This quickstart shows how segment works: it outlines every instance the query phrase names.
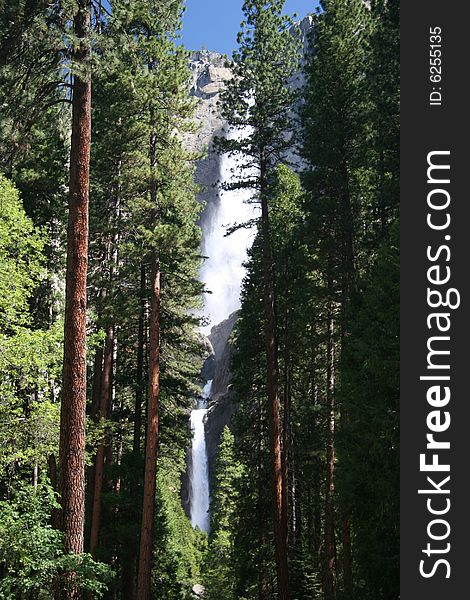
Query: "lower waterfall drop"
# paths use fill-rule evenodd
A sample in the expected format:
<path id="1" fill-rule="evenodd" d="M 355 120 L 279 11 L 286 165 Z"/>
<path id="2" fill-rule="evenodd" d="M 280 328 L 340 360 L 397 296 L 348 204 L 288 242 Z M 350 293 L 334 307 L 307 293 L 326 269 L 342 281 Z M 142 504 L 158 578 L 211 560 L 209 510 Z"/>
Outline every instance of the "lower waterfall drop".
<path id="1" fill-rule="evenodd" d="M 190 418 L 191 429 L 193 436 L 191 450 L 190 491 L 190 505 L 191 523 L 193 527 L 199 527 L 202 531 L 209 532 L 209 487 L 208 464 L 204 423 L 204 418 L 207 412 L 207 404 L 211 394 L 212 380 L 208 380 L 202 391 L 202 399 L 198 401 L 197 408 L 192 410 Z"/>

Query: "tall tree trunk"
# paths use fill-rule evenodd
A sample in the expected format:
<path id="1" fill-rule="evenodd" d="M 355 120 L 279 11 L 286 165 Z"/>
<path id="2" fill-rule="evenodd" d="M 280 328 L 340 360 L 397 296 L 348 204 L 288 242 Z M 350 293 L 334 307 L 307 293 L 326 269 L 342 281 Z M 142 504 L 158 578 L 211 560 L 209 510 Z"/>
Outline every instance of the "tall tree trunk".
<path id="1" fill-rule="evenodd" d="M 91 411 L 90 415 L 93 420 L 97 419 L 99 414 L 101 399 L 101 395 L 103 364 L 103 347 L 98 347 L 95 354 L 94 364 L 93 375 L 91 403 Z"/>
<path id="2" fill-rule="evenodd" d="M 148 388 L 146 410 L 147 425 L 146 432 L 143 501 L 137 584 L 137 600 L 150 600 L 153 541 L 153 530 L 155 507 L 159 420 L 158 410 L 159 392 L 160 362 L 160 317 L 161 283 L 160 258 L 158 251 L 155 251 L 151 264 L 150 285 L 150 307 L 148 345 L 149 350 L 148 365 Z M 154 210 L 153 222 L 158 223 L 159 212 L 157 192 L 156 167 L 157 163 L 157 137 L 155 127 L 156 120 L 154 108 L 150 106 L 149 115 L 152 128 L 149 143 L 150 197 Z M 151 64 L 148 69 L 153 70 L 155 65 Z"/>
<path id="3" fill-rule="evenodd" d="M 151 280 L 151 302 L 149 332 L 149 369 L 147 411 L 147 428 L 145 462 L 143 502 L 139 560 L 137 591 L 138 600 L 150 600 L 153 539 L 153 527 L 155 506 L 158 436 L 158 408 L 159 386 L 160 357 L 160 264 L 157 256 L 152 267 Z"/>
<path id="4" fill-rule="evenodd" d="M 334 340 L 334 322 L 332 301 L 331 300 L 328 307 L 327 326 L 327 414 L 328 424 L 326 458 L 326 483 L 325 506 L 325 593 L 327 600 L 333 600 L 334 594 L 335 541 L 334 524 L 334 462 L 335 458 L 334 449 L 335 417 L 334 389 L 335 383 L 335 363 Z"/>
<path id="5" fill-rule="evenodd" d="M 289 521 L 289 478 L 291 475 L 290 470 L 290 440 L 289 436 L 290 426 L 291 392 L 290 387 L 290 355 L 289 350 L 286 345 L 285 356 L 284 408 L 283 421 L 282 444 L 282 491 L 283 495 L 282 504 L 282 516 L 283 526 L 286 532 L 286 544 L 288 544 L 288 529 L 287 525 Z"/>
<path id="6" fill-rule="evenodd" d="M 66 299 L 64 333 L 64 356 L 60 430 L 59 485 L 61 496 L 61 524 L 64 534 L 65 553 L 83 553 L 85 500 L 84 479 L 86 386 L 86 295 L 88 244 L 89 171 L 91 135 L 91 80 L 88 74 L 74 75 L 72 107 L 72 125 L 69 192 L 69 207 L 67 239 Z M 80 41 L 73 51 L 73 60 L 86 69 L 90 59 L 90 0 L 78 0 L 78 13 L 74 16 L 74 33 Z M 69 599 L 79 598 L 80 592 L 72 587 L 68 591 L 63 590 L 62 597 Z"/>
<path id="7" fill-rule="evenodd" d="M 323 479 L 323 462 L 320 458 L 316 457 L 314 461 L 312 477 L 312 486 L 314 491 L 312 508 L 313 514 L 312 527 L 312 547 L 315 558 L 320 562 L 321 558 L 322 534 L 322 521 L 323 509 L 321 495 L 321 483 Z M 314 382 L 313 389 L 313 406 L 317 407 L 319 404 L 319 386 Z M 315 428 L 318 429 L 319 425 L 315 416 Z M 314 381 L 317 379 L 314 373 Z"/>
<path id="8" fill-rule="evenodd" d="M 340 340 L 341 362 L 344 349 L 344 345 L 348 330 L 348 312 L 352 296 L 356 287 L 356 266 L 355 243 L 355 235 L 353 211 L 350 194 L 349 175 L 346 158 L 344 158 L 341 168 L 343 187 L 341 195 L 342 227 L 342 287 Z M 342 537 L 343 541 L 342 554 L 344 588 L 347 595 L 351 596 L 353 587 L 352 574 L 352 562 L 350 528 L 350 520 L 347 510 L 342 517 Z M 347 418 L 344 408 L 340 407 L 340 425 L 343 425 Z M 342 154 L 346 156 L 346 150 Z"/>
<path id="9" fill-rule="evenodd" d="M 138 482 L 139 474 L 136 468 L 139 463 L 141 450 L 142 409 L 144 388 L 144 367 L 145 333 L 146 303 L 146 272 L 145 265 L 142 263 L 140 271 L 140 310 L 138 326 L 136 382 L 134 413 L 133 446 L 134 464 L 134 471 L 131 475 L 130 484 L 130 492 L 132 507 L 130 510 L 131 514 L 131 518 L 136 517 L 138 513 L 134 513 L 134 508 L 138 502 Z M 122 590 L 125 598 L 131 600 L 135 597 L 136 572 L 137 554 L 137 546 L 127 549 L 127 556 L 124 562 L 122 570 Z"/>
<path id="10" fill-rule="evenodd" d="M 91 530 L 90 533 L 90 553 L 96 559 L 99 538 L 100 522 L 101 522 L 102 494 L 105 464 L 105 441 L 101 439 L 97 452 L 95 461 L 94 485 Z M 108 416 L 111 393 L 111 381 L 113 366 L 114 336 L 114 326 L 108 325 L 106 333 L 100 403 L 99 414 L 100 418 L 106 419 Z"/>
<path id="11" fill-rule="evenodd" d="M 289 302 L 289 297 L 287 296 L 285 309 L 284 322 L 285 335 L 284 346 L 284 394 L 282 444 L 282 471 L 283 493 L 282 515 L 283 525 L 286 529 L 287 545 L 289 544 L 289 530 L 288 526 L 289 520 L 289 482 L 291 462 L 290 442 L 291 398 L 291 367 L 290 340 L 289 329 L 290 325 Z M 289 275 L 288 260 L 286 255 L 284 276 L 286 281 Z M 292 525 L 296 522 L 292 520 Z"/>
<path id="12" fill-rule="evenodd" d="M 266 545 L 266 513 L 263 501 L 263 494 L 265 483 L 265 478 L 263 475 L 263 443 L 264 437 L 263 414 L 263 404 L 260 395 L 258 398 L 258 410 L 257 463 L 256 467 L 257 471 L 257 491 L 258 495 L 257 502 L 257 512 L 258 530 L 259 534 L 258 541 L 260 552 L 258 566 L 258 600 L 267 600 L 269 591 L 268 586 L 268 573 L 263 556 L 263 550 Z"/>
<path id="13" fill-rule="evenodd" d="M 142 263 L 140 273 L 140 310 L 138 326 L 137 368 L 136 371 L 136 386 L 135 397 L 134 418 L 133 451 L 136 459 L 140 454 L 142 411 L 143 395 L 144 349 L 145 308 L 146 272 L 144 263 Z"/>
<path id="14" fill-rule="evenodd" d="M 280 399 L 277 332 L 275 310 L 274 288 L 272 272 L 272 259 L 266 183 L 266 169 L 261 160 L 261 171 L 260 175 L 261 185 L 260 193 L 262 214 L 261 224 L 262 230 L 263 268 L 264 292 L 265 328 L 265 338 L 267 362 L 267 379 L 268 413 L 272 477 L 273 517 L 277 574 L 278 600 L 289 600 L 287 541 L 287 525 L 283 509 L 283 473 L 281 455 L 281 432 Z"/>

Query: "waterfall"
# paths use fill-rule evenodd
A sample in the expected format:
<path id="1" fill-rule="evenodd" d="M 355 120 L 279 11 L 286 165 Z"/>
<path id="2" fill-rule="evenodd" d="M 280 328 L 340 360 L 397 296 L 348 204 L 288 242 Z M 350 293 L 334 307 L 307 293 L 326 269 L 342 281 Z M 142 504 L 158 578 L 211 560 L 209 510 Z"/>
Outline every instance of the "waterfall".
<path id="1" fill-rule="evenodd" d="M 210 331 L 211 327 L 220 323 L 240 306 L 241 283 L 245 273 L 244 263 L 247 257 L 247 249 L 251 246 L 254 235 L 254 226 L 241 228 L 226 237 L 227 227 L 251 221 L 255 216 L 255 206 L 247 202 L 252 195 L 250 190 L 241 190 L 221 190 L 216 202 L 215 210 L 210 211 L 211 217 L 210 223 L 205 223 L 203 229 L 205 233 L 202 248 L 203 254 L 207 257 L 200 273 L 200 279 L 211 294 L 206 294 L 203 312 L 208 324 L 200 329 L 207 335 Z M 208 533 L 209 527 L 209 491 L 208 460 L 206 446 L 204 419 L 207 413 L 207 405 L 211 395 L 212 379 L 205 384 L 202 395 L 197 407 L 191 412 L 190 425 L 193 434 L 191 452 L 190 487 L 190 517 L 192 525 Z M 236 181 L 240 177 L 241 159 L 224 154 L 221 158 L 220 173 L 222 184 Z M 246 134 L 243 132 L 229 131 L 228 138 L 240 139 Z"/>
<path id="2" fill-rule="evenodd" d="M 196 409 L 192 410 L 190 418 L 191 429 L 193 436 L 191 454 L 190 487 L 190 503 L 191 523 L 194 527 L 198 526 L 203 531 L 208 532 L 209 528 L 209 488 L 208 467 L 204 423 L 204 418 L 207 412 L 207 404 L 211 394 L 212 380 L 209 380 L 203 388 L 202 397 Z"/>
<path id="3" fill-rule="evenodd" d="M 202 249 L 206 259 L 200 273 L 200 279 L 210 293 L 205 295 L 205 300 L 203 314 L 210 322 L 201 330 L 208 335 L 212 326 L 221 322 L 240 307 L 241 283 L 245 273 L 244 263 L 247 257 L 247 249 L 252 245 L 254 234 L 254 227 L 239 229 L 230 235 L 226 236 L 227 227 L 248 222 L 256 216 L 256 206 L 247 202 L 252 195 L 252 190 L 225 190 L 221 189 L 215 210 L 212 214 L 211 222 L 206 226 Z M 220 165 L 221 185 L 236 181 L 240 177 L 241 158 L 222 154 Z M 227 134 L 227 139 L 242 139 L 246 133 L 231 130 Z"/>

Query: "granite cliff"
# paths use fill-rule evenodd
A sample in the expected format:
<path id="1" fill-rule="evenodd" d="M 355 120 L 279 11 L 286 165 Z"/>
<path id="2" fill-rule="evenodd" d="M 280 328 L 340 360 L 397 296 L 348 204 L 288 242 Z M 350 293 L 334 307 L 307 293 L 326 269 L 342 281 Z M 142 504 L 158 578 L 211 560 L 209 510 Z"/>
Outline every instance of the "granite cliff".
<path id="1" fill-rule="evenodd" d="M 204 255 L 204 241 L 207 237 L 215 207 L 220 200 L 216 185 L 220 178 L 220 157 L 214 149 L 214 138 L 223 135 L 225 124 L 221 116 L 218 105 L 220 94 L 226 81 L 232 77 L 232 73 L 226 66 L 226 59 L 223 55 L 206 50 L 191 52 L 189 64 L 191 75 L 191 94 L 197 101 L 196 109 L 194 118 L 196 127 L 194 132 L 185 135 L 185 145 L 190 151 L 203 154 L 196 164 L 195 179 L 200 188 L 198 198 L 205 205 L 201 218 L 201 226 L 203 230 L 203 239 L 202 252 Z"/>

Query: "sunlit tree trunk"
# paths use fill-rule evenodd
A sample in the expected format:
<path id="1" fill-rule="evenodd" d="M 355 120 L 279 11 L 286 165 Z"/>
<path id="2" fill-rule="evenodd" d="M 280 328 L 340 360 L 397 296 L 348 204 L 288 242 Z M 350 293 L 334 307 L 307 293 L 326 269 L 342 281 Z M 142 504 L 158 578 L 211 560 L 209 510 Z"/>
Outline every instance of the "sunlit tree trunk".
<path id="1" fill-rule="evenodd" d="M 160 361 L 160 316 L 161 282 L 160 259 L 159 254 L 156 249 L 151 259 L 150 284 L 150 306 L 148 344 L 148 383 L 146 412 L 147 422 L 145 445 L 145 452 L 143 498 L 137 584 L 137 599 L 142 600 L 150 600 L 153 544 L 153 530 L 155 509 L 159 419 L 158 407 L 159 397 Z M 150 108 L 149 113 L 152 130 L 149 147 L 150 187 L 150 197 L 154 210 L 154 222 L 158 221 L 158 208 L 157 185 L 155 173 L 157 162 L 157 137 L 155 131 L 155 114 L 154 109 Z"/>
<path id="2" fill-rule="evenodd" d="M 144 484 L 142 518 L 137 589 L 137 599 L 142 600 L 150 600 L 153 541 L 153 529 L 155 506 L 158 436 L 158 407 L 160 363 L 160 264 L 157 257 L 152 267 L 151 280 L 149 338 L 149 371 L 147 408 L 147 429 L 145 459 Z"/>
<path id="3" fill-rule="evenodd" d="M 133 446 L 133 452 L 136 458 L 139 456 L 141 447 L 142 409 L 144 385 L 143 384 L 144 360 L 144 341 L 145 319 L 145 304 L 146 274 L 145 265 L 142 263 L 140 274 L 140 310 L 138 328 L 137 366 L 136 373 L 136 387 L 135 396 L 134 419 Z"/>
<path id="4" fill-rule="evenodd" d="M 334 465 L 335 458 L 334 445 L 335 423 L 335 400 L 334 396 L 335 376 L 334 326 L 334 320 L 332 302 L 328 305 L 327 328 L 327 421 L 328 425 L 327 436 L 326 461 L 326 482 L 325 505 L 325 528 L 324 532 L 325 540 L 325 597 L 329 600 L 334 598 L 335 541 L 334 522 Z"/>
<path id="5" fill-rule="evenodd" d="M 85 70 L 73 76 L 72 121 L 67 242 L 66 295 L 64 335 L 64 357 L 60 429 L 59 488 L 61 496 L 61 524 L 64 534 L 64 548 L 66 553 L 78 554 L 83 553 L 85 500 L 84 477 L 86 385 L 86 284 L 87 280 L 89 176 L 91 133 L 91 79 Z M 78 9 L 74 19 L 74 32 L 79 42 L 73 50 L 73 61 L 85 69 L 90 60 L 90 0 L 79 0 L 77 4 Z M 61 591 L 61 597 L 69 599 L 79 598 L 81 592 L 73 586 Z M 72 573 L 68 579 L 74 579 Z"/>
<path id="6" fill-rule="evenodd" d="M 281 431 L 280 398 L 277 331 L 275 311 L 274 286 L 272 272 L 272 260 L 267 193 L 267 176 L 265 163 L 262 158 L 260 173 L 261 224 L 263 259 L 264 300 L 265 322 L 265 339 L 267 362 L 267 379 L 268 413 L 272 480 L 273 518 L 277 575 L 278 596 L 279 600 L 289 600 L 287 543 L 287 528 L 286 515 L 284 511 L 283 480 L 283 472 L 281 456 Z"/>

